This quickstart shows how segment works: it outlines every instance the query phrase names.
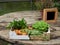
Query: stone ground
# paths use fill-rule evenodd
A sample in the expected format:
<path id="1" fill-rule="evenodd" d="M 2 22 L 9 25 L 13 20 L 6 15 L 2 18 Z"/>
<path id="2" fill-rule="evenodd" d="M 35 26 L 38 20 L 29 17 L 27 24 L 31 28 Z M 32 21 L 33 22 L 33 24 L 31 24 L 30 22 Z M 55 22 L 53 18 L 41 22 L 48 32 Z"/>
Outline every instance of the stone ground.
<path id="1" fill-rule="evenodd" d="M 24 18 L 28 23 L 29 24 L 33 23 L 38 19 L 36 18 L 41 18 L 40 12 L 36 11 L 22 11 L 20 12 L 16 12 L 5 14 L 2 16 L 0 16 L 0 30 L 5 30 L 7 28 L 5 28 L 8 23 L 14 19 L 18 19 L 16 18 L 20 19 Z M 51 42 L 58 42 L 58 44 L 56 45 L 60 45 L 59 41 L 60 43 L 60 17 L 58 17 L 57 23 L 51 24 L 51 26 L 55 29 L 57 30 L 55 31 L 53 31 L 50 33 L 54 35 L 52 36 L 53 38 L 52 37 Z M 2 44 L 3 45 L 4 45 L 2 42 L 6 43 L 8 43 L 0 39 L 0 45 L 1 45 L 1 42 Z M 36 14 L 36 12 L 37 12 L 37 13 Z"/>

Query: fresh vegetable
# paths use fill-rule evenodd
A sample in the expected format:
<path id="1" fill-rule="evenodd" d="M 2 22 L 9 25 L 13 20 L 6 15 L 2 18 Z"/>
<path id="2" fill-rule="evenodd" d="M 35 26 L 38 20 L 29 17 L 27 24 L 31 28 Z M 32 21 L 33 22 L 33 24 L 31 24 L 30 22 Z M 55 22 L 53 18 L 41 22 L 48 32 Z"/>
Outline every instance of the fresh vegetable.
<path id="1" fill-rule="evenodd" d="M 27 24 L 25 20 L 24 19 L 24 18 L 21 20 L 16 21 L 18 20 L 13 20 L 12 23 L 11 21 L 7 27 L 9 28 L 18 29 L 23 29 L 27 27 Z"/>
<path id="2" fill-rule="evenodd" d="M 22 32 L 19 30 L 15 30 L 16 34 L 18 35 L 22 35 Z"/>
<path id="3" fill-rule="evenodd" d="M 25 29 L 24 31 L 29 35 L 42 35 L 40 34 L 44 33 L 38 30 L 32 29 L 34 30 Z"/>
<path id="4" fill-rule="evenodd" d="M 16 29 L 15 31 L 17 35 L 26 35 L 28 34 L 24 31 Z"/>
<path id="5" fill-rule="evenodd" d="M 39 21 L 35 22 L 32 26 L 33 28 L 40 31 L 47 32 L 49 27 L 49 24 L 45 23 L 47 22 L 42 21 Z"/>

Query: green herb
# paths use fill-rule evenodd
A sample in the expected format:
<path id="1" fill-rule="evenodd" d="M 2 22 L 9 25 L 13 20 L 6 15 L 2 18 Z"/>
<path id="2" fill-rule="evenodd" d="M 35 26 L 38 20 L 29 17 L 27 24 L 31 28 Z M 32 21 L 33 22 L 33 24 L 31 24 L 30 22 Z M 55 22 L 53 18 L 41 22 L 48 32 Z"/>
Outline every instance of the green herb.
<path id="1" fill-rule="evenodd" d="M 49 26 L 46 22 L 42 21 L 38 21 L 32 25 L 33 28 L 40 31 L 45 32 L 47 32 L 49 27 Z"/>
<path id="2" fill-rule="evenodd" d="M 44 33 L 40 31 L 35 29 L 31 30 L 27 29 L 25 29 L 25 33 L 26 31 L 28 35 L 40 35 Z"/>
<path id="3" fill-rule="evenodd" d="M 23 29 L 27 27 L 27 24 L 25 20 L 24 19 L 24 18 L 21 20 L 16 21 L 18 20 L 13 20 L 12 23 L 11 21 L 7 27 L 10 28 L 19 29 Z"/>

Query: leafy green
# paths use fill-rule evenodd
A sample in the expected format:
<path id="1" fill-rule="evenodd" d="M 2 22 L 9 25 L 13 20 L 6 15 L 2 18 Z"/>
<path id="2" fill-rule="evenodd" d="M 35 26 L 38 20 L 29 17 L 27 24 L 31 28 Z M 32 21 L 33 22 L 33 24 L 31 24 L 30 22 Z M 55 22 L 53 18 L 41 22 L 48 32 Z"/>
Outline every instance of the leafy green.
<path id="1" fill-rule="evenodd" d="M 31 30 L 31 35 L 39 35 L 43 33 L 37 30 Z"/>
<path id="2" fill-rule="evenodd" d="M 18 20 L 13 20 L 12 23 L 11 21 L 7 27 L 10 28 L 19 29 L 23 29 L 27 27 L 27 24 L 25 20 L 24 19 L 24 18 L 21 20 L 16 21 Z"/>
<path id="3" fill-rule="evenodd" d="M 38 31 L 40 30 L 32 29 L 34 30 L 25 29 L 25 33 L 26 31 L 28 35 L 40 35 L 44 32 Z"/>
<path id="4" fill-rule="evenodd" d="M 39 21 L 35 22 L 32 26 L 33 28 L 39 30 L 40 31 L 47 32 L 49 27 L 49 26 L 46 22 L 42 21 Z"/>

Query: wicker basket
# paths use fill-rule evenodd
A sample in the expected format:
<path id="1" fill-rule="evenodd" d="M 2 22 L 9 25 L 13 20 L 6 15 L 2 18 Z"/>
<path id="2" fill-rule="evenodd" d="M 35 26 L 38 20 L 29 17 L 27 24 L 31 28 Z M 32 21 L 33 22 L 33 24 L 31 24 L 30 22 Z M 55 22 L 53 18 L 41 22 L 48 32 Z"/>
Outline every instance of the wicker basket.
<path id="1" fill-rule="evenodd" d="M 50 33 L 47 33 L 45 32 L 41 35 L 30 35 L 30 40 L 39 40 L 46 41 L 50 40 Z"/>
<path id="2" fill-rule="evenodd" d="M 40 35 L 36 35 L 34 36 L 35 35 L 30 35 L 30 39 L 33 40 L 43 40 L 47 41 L 50 40 L 50 27 L 47 32 L 42 32 L 44 33 Z"/>

